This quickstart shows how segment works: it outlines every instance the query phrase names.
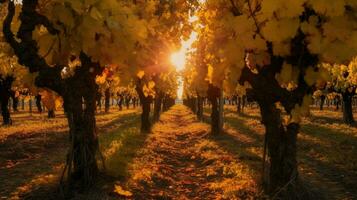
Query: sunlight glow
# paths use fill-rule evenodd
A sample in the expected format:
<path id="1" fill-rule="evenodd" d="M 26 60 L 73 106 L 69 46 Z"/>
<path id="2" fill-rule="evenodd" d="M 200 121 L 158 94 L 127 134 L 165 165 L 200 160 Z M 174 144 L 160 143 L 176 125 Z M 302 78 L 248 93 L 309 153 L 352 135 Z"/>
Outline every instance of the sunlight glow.
<path id="1" fill-rule="evenodd" d="M 184 52 L 182 48 L 180 51 L 176 52 L 171 55 L 171 61 L 174 66 L 175 66 L 178 71 L 179 71 L 183 70 L 185 66 L 185 62 L 186 58 L 185 51 Z"/>
<path id="2" fill-rule="evenodd" d="M 181 71 L 185 68 L 186 62 L 186 55 L 191 49 L 191 47 L 193 43 L 197 38 L 197 34 L 196 32 L 192 32 L 188 40 L 186 41 L 182 40 L 182 44 L 181 49 L 177 52 L 173 53 L 170 58 L 170 59 L 172 63 L 176 68 L 177 71 Z M 179 81 L 179 86 L 177 92 L 177 97 L 180 99 L 182 99 L 183 91 L 183 82 L 181 76 L 178 81 Z"/>
<path id="3" fill-rule="evenodd" d="M 192 45 L 197 38 L 197 34 L 196 32 L 192 32 L 188 40 L 182 40 L 181 43 L 181 49 L 178 51 L 171 54 L 170 59 L 171 62 L 175 67 L 177 71 L 181 71 L 185 69 L 186 61 L 186 57 L 187 53 L 191 50 Z M 179 80 L 179 86 L 177 91 L 177 95 L 178 99 L 182 99 L 183 91 L 183 82 L 182 77 L 179 77 L 178 82 Z M 190 23 L 193 23 L 198 20 L 198 17 L 196 16 L 191 16 L 189 20 Z"/>
<path id="4" fill-rule="evenodd" d="M 178 99 L 182 99 L 183 93 L 183 82 L 182 77 L 179 77 L 178 80 L 179 82 L 179 86 L 177 91 L 177 95 Z"/>
<path id="5" fill-rule="evenodd" d="M 170 59 L 173 65 L 176 67 L 177 71 L 180 71 L 184 69 L 185 68 L 186 60 L 186 55 L 189 51 L 191 48 L 192 43 L 197 39 L 197 34 L 196 32 L 192 32 L 188 40 L 186 41 L 182 40 L 182 45 L 180 50 L 176 52 L 171 55 Z"/>

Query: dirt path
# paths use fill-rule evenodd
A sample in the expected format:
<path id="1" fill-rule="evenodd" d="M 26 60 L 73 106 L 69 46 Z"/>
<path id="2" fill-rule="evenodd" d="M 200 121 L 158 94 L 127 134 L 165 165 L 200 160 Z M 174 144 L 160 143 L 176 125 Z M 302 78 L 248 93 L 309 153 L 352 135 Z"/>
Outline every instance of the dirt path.
<path id="1" fill-rule="evenodd" d="M 146 142 L 145 146 L 134 161 L 132 165 L 132 174 L 127 186 L 133 193 L 134 199 L 236 199 L 234 198 L 248 199 L 252 198 L 256 193 L 256 186 L 246 167 L 239 163 L 233 156 L 226 152 L 210 137 L 208 125 L 198 122 L 193 114 L 185 107 L 181 105 L 176 105 L 169 111 L 161 116 L 160 120 L 154 127 L 152 133 Z"/>

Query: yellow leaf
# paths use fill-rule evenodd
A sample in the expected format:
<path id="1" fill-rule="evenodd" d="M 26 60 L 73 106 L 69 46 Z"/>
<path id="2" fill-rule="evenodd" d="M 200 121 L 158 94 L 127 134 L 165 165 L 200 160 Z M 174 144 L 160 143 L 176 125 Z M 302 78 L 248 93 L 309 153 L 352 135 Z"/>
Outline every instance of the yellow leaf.
<path id="1" fill-rule="evenodd" d="M 90 12 L 90 16 L 95 19 L 97 20 L 101 20 L 103 17 L 101 13 L 100 13 L 96 7 L 92 7 L 91 11 Z"/>
<path id="2" fill-rule="evenodd" d="M 55 41 L 57 38 L 54 36 L 50 34 L 43 34 L 38 40 L 39 53 L 43 56 L 50 56 L 46 54 L 48 54 L 53 50 L 53 46 Z"/>
<path id="3" fill-rule="evenodd" d="M 53 12 L 57 19 L 55 20 L 58 20 L 65 25 L 70 28 L 73 28 L 75 23 L 75 20 L 73 15 L 71 9 L 65 6 L 60 4 L 56 4 L 53 8 L 52 12 Z"/>
<path id="4" fill-rule="evenodd" d="M 208 80 L 211 84 L 212 82 L 213 73 L 213 69 L 212 65 L 209 64 L 208 67 L 207 77 L 206 80 Z"/>
<path id="5" fill-rule="evenodd" d="M 66 0 L 66 2 L 70 3 L 73 10 L 77 12 L 78 13 L 82 13 L 83 11 L 84 5 L 83 7 L 83 2 L 79 0 Z"/>
<path id="6" fill-rule="evenodd" d="M 129 191 L 125 190 L 119 185 L 115 185 L 115 187 L 114 192 L 119 195 L 127 197 L 131 197 L 133 194 Z"/>
<path id="7" fill-rule="evenodd" d="M 155 86 L 155 82 L 151 81 L 148 83 L 148 88 L 151 89 L 153 89 Z"/>
<path id="8" fill-rule="evenodd" d="M 63 103 L 63 101 L 61 97 L 56 97 L 55 102 L 55 110 L 60 109 L 62 107 Z"/>
<path id="9" fill-rule="evenodd" d="M 102 74 L 104 75 L 98 76 L 96 78 L 96 83 L 99 84 L 104 84 L 106 80 L 107 77 L 106 74 Z"/>
<path id="10" fill-rule="evenodd" d="M 140 79 L 142 79 L 145 74 L 146 73 L 142 70 L 141 70 L 137 73 L 137 77 Z"/>

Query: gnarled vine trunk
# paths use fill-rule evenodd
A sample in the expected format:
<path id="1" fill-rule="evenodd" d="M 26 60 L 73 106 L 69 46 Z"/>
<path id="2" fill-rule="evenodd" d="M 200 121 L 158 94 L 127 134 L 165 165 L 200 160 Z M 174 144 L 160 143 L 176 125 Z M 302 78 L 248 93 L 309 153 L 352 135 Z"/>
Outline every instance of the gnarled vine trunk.
<path id="1" fill-rule="evenodd" d="M 272 56 L 270 67 L 260 69 L 262 70 L 256 75 L 247 67 L 243 68 L 242 75 L 246 80 L 242 79 L 240 81 L 241 85 L 244 81 L 248 80 L 253 88 L 246 90 L 248 101 L 253 100 L 258 102 L 260 109 L 262 118 L 262 122 L 266 129 L 265 134 L 263 157 L 263 184 L 270 197 L 281 199 L 298 199 L 302 196 L 299 193 L 301 188 L 298 180 L 297 151 L 297 137 L 300 127 L 298 122 L 292 121 L 287 124 L 283 122 L 281 114 L 282 110 L 277 108 L 276 103 L 280 103 L 287 115 L 293 118 L 292 113 L 296 105 L 302 105 L 305 96 L 312 93 L 312 88 L 305 82 L 304 73 L 299 74 L 298 87 L 291 91 L 282 88 L 278 81 L 276 81 L 275 76 L 281 69 L 284 59 Z M 301 54 L 303 63 L 298 64 L 302 66 L 316 65 L 316 56 L 308 54 Z M 267 149 L 269 164 L 268 176 L 265 176 L 265 149 Z M 297 45 L 300 48 L 305 48 L 307 47 Z M 304 53 L 309 51 L 300 51 Z"/>
<path id="2" fill-rule="evenodd" d="M 131 101 L 130 95 L 126 95 L 125 100 L 126 108 L 129 109 L 130 109 L 130 99 Z"/>
<path id="3" fill-rule="evenodd" d="M 82 65 L 77 67 L 73 76 L 63 79 L 60 72 L 65 68 L 60 64 L 51 67 L 42 56 L 38 53 L 38 45 L 34 39 L 32 34 L 36 27 L 43 25 L 51 35 L 55 35 L 59 32 L 55 29 L 47 18 L 37 12 L 37 7 L 38 1 L 28 0 L 23 0 L 21 13 L 19 19 L 21 21 L 19 29 L 16 35 L 18 40 L 15 38 L 11 28 L 12 21 L 15 14 L 15 5 L 13 1 L 9 1 L 8 6 L 8 13 L 3 25 L 3 32 L 7 41 L 13 49 L 19 63 L 27 67 L 31 73 L 38 72 L 35 83 L 38 87 L 48 88 L 56 92 L 63 97 L 64 103 L 64 108 L 68 121 L 70 132 L 71 147 L 67 159 L 67 167 L 70 183 L 79 181 L 84 188 L 94 183 L 98 170 L 95 154 L 98 150 L 98 141 L 96 133 L 95 112 L 96 95 L 98 91 L 98 87 L 95 81 L 96 76 L 101 74 L 103 70 L 98 63 L 94 63 L 84 52 L 80 53 L 79 58 Z"/>
<path id="4" fill-rule="evenodd" d="M 197 105 L 197 97 L 194 97 L 190 99 L 191 111 L 192 109 L 193 113 L 197 113 L 197 108 L 198 110 Z"/>
<path id="5" fill-rule="evenodd" d="M 9 104 L 9 100 L 11 96 L 11 89 L 14 78 L 11 76 L 7 76 L 3 78 L 1 76 L 0 79 L 0 100 L 2 116 L 4 125 L 10 125 L 12 122 L 8 106 Z"/>
<path id="6" fill-rule="evenodd" d="M 98 110 L 101 111 L 102 105 L 102 95 L 98 90 L 96 97 L 96 110 L 100 109 Z"/>
<path id="7" fill-rule="evenodd" d="M 246 108 L 247 99 L 246 95 L 244 95 L 242 96 L 242 100 L 241 105 L 242 103 L 241 107 L 241 111 L 243 114 L 244 110 L 245 106 Z"/>
<path id="8" fill-rule="evenodd" d="M 12 90 L 11 89 L 10 93 L 13 105 L 12 103 L 12 105 L 13 111 L 16 112 L 18 111 L 19 98 L 16 94 L 16 91 Z"/>
<path id="9" fill-rule="evenodd" d="M 201 122 L 203 119 L 203 98 L 200 96 L 198 96 L 197 99 L 197 117 Z"/>
<path id="10" fill-rule="evenodd" d="M 134 110 L 136 107 L 137 100 L 136 97 L 133 97 L 132 99 L 132 103 Z"/>
<path id="11" fill-rule="evenodd" d="M 190 108 L 193 113 L 197 114 L 197 109 L 198 111 L 197 105 L 198 107 L 197 98 L 195 97 L 190 97 L 184 100 L 184 105 L 188 106 Z"/>
<path id="12" fill-rule="evenodd" d="M 150 112 L 152 100 L 152 97 L 150 96 L 146 96 L 143 91 L 143 87 L 142 86 L 140 78 L 136 86 L 136 90 L 138 94 L 142 106 L 141 121 L 141 132 L 145 133 L 150 132 L 151 128 L 150 116 Z"/>
<path id="13" fill-rule="evenodd" d="M 165 95 L 165 96 L 162 101 L 163 101 L 163 108 L 162 106 L 163 112 L 164 112 L 168 110 L 170 106 L 170 97 L 167 95 Z"/>
<path id="14" fill-rule="evenodd" d="M 43 110 L 41 104 L 41 98 L 42 100 L 41 94 L 40 96 L 39 94 L 35 96 L 36 106 L 39 113 L 42 113 Z"/>
<path id="15" fill-rule="evenodd" d="M 323 110 L 323 107 L 325 102 L 326 96 L 325 95 L 321 95 L 320 98 L 320 102 L 319 109 L 322 110 Z"/>
<path id="16" fill-rule="evenodd" d="M 240 113 L 242 112 L 242 97 L 237 96 L 237 112 Z"/>
<path id="17" fill-rule="evenodd" d="M 150 98 L 146 97 L 142 98 L 141 97 L 142 106 L 141 123 L 141 131 L 144 132 L 149 132 L 151 128 L 150 115 L 151 104 L 152 100 Z"/>
<path id="18" fill-rule="evenodd" d="M 175 105 L 175 99 L 171 97 L 169 97 L 168 100 L 168 108 L 169 108 Z"/>
<path id="19" fill-rule="evenodd" d="M 159 92 L 158 91 L 154 101 L 154 110 L 153 117 L 154 121 L 158 121 L 159 120 L 162 106 L 163 94 Z"/>
<path id="20" fill-rule="evenodd" d="M 269 175 L 269 182 L 266 182 L 269 188 L 266 188 L 270 194 L 274 194 L 279 190 L 281 190 L 281 194 L 290 194 L 290 192 L 295 190 L 290 189 L 295 186 L 295 181 L 297 180 L 298 174 L 296 155 L 297 136 L 299 129 L 299 124 L 295 123 L 291 123 L 286 126 L 283 123 L 281 117 L 281 111 L 277 109 L 275 103 L 263 102 L 260 101 L 259 104 L 261 112 L 262 120 L 266 130 L 266 139 L 269 157 L 270 164 Z"/>
<path id="21" fill-rule="evenodd" d="M 1 109 L 3 121 L 4 126 L 5 125 L 10 125 L 11 123 L 10 113 L 8 109 L 8 107 L 10 96 L 5 92 L 1 90 L 3 89 L 0 89 L 0 97 Z"/>
<path id="22" fill-rule="evenodd" d="M 21 110 L 25 110 L 25 101 L 23 97 L 21 100 Z"/>
<path id="23" fill-rule="evenodd" d="M 54 118 L 55 118 L 55 113 L 54 109 L 49 109 L 47 113 L 48 115 L 47 116 L 49 119 Z"/>
<path id="24" fill-rule="evenodd" d="M 355 121 L 353 115 L 352 101 L 354 94 L 347 91 L 343 93 L 342 92 L 343 108 L 343 119 L 344 123 L 350 125 L 354 125 L 355 123 Z"/>
<path id="25" fill-rule="evenodd" d="M 222 112 L 220 104 L 221 92 L 222 91 L 218 88 L 210 84 L 207 92 L 209 101 L 211 102 L 211 133 L 214 134 L 218 134 L 222 132 L 222 125 L 223 125 L 222 121 L 221 112 Z"/>
<path id="26" fill-rule="evenodd" d="M 335 110 L 338 111 L 339 109 L 339 105 L 340 107 L 341 101 L 340 96 L 336 96 L 334 99 L 335 107 L 336 105 Z"/>
<path id="27" fill-rule="evenodd" d="M 96 129 L 96 121 L 95 116 L 98 87 L 95 81 L 95 73 L 91 73 L 89 69 L 95 65 L 87 56 L 81 55 L 82 66 L 78 68 L 74 76 L 68 79 L 65 84 L 63 95 L 65 112 L 67 117 L 70 130 L 70 134 L 71 148 L 67 157 L 68 173 L 70 177 L 70 181 L 80 180 L 81 186 L 86 187 L 93 184 L 98 174 L 98 167 L 96 158 L 96 154 L 99 150 L 99 144 Z"/>
<path id="28" fill-rule="evenodd" d="M 122 111 L 123 107 L 123 103 L 124 99 L 123 95 L 119 95 L 118 102 L 118 104 L 117 102 L 120 111 Z"/>
<path id="29" fill-rule="evenodd" d="M 105 90 L 105 112 L 108 113 L 110 108 L 110 92 L 109 88 Z"/>

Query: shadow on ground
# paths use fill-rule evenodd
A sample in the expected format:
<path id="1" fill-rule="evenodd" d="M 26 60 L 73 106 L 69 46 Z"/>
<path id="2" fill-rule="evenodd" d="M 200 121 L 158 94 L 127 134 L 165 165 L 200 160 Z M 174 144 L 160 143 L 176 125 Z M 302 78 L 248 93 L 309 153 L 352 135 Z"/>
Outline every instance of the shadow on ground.
<path id="1" fill-rule="evenodd" d="M 58 195 L 58 177 L 62 169 L 68 146 L 68 136 L 67 131 L 56 131 L 56 127 L 54 130 L 48 130 L 45 132 L 36 132 L 24 135 L 20 133 L 10 135 L 0 143 L 0 159 L 1 163 L 5 163 L 5 166 L 1 165 L 0 179 L 7 185 L 0 185 L 0 197 L 7 199 L 11 197 L 14 198 L 18 197 L 28 199 L 48 199 L 53 197 L 55 200 Z M 135 142 L 143 139 L 144 135 L 136 134 L 138 130 L 131 127 L 138 127 L 139 119 L 139 112 L 133 112 L 119 115 L 117 119 L 113 119 L 107 122 L 102 119 L 97 120 L 99 129 L 101 146 L 102 152 L 107 152 L 109 148 L 111 153 L 116 155 L 118 159 L 128 159 L 140 147 L 140 143 L 133 145 L 128 139 L 129 137 L 134 138 Z M 110 173 L 100 175 L 99 181 L 113 179 L 111 176 L 116 177 Z M 108 172 L 115 163 L 111 158 L 111 154 L 107 154 Z M 113 145 L 108 142 L 112 140 L 120 141 L 121 147 L 113 150 Z M 121 164 L 126 162 L 120 162 L 119 174 L 125 174 L 126 166 Z"/>

